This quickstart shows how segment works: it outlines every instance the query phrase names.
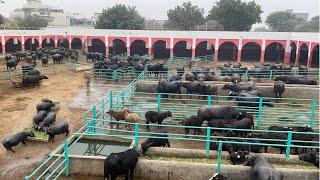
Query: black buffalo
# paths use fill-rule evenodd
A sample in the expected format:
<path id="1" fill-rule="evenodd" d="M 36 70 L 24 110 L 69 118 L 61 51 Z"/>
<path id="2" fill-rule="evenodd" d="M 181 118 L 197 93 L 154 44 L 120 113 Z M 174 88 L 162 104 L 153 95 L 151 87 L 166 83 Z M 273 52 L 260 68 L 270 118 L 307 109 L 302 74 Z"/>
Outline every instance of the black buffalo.
<path id="1" fill-rule="evenodd" d="M 170 111 L 164 112 L 149 111 L 147 112 L 146 112 L 145 116 L 147 127 L 146 125 L 148 132 L 150 129 L 151 128 L 147 125 L 151 122 L 151 123 L 155 123 L 162 124 L 163 120 L 169 117 L 172 117 L 172 113 Z M 159 126 L 158 129 L 160 128 Z"/>
<path id="2" fill-rule="evenodd" d="M 144 155 L 148 149 L 148 148 L 153 147 L 163 147 L 167 146 L 170 147 L 170 142 L 169 144 L 168 136 L 166 132 L 160 132 L 162 131 L 158 132 L 160 134 L 152 134 L 150 139 L 149 137 L 145 142 L 144 141 L 141 145 L 142 151 Z"/>
<path id="3" fill-rule="evenodd" d="M 65 133 L 67 137 L 69 133 L 69 125 L 68 123 L 64 121 L 60 121 L 60 122 L 52 126 L 46 130 L 46 131 L 49 136 L 49 140 L 52 139 L 50 140 L 54 141 L 54 136 L 56 135 L 63 134 Z"/>
<path id="4" fill-rule="evenodd" d="M 180 99 L 181 97 L 181 82 L 177 81 L 169 82 L 164 81 L 160 81 L 158 82 L 157 93 L 170 93 L 174 94 L 173 97 L 174 98 L 176 93 L 180 94 Z M 167 94 L 161 94 L 162 97 L 167 98 L 168 98 L 169 95 Z"/>
<path id="5" fill-rule="evenodd" d="M 181 123 L 185 126 L 190 126 L 201 127 L 203 123 L 203 121 L 199 121 L 198 116 L 194 115 L 190 116 L 185 117 L 184 121 Z M 200 133 L 201 129 L 199 128 L 185 127 L 185 134 L 187 134 L 188 135 L 190 130 L 192 129 L 194 130 L 194 134 L 195 136 L 196 132 L 200 135 Z"/>
<path id="6" fill-rule="evenodd" d="M 110 175 L 111 176 L 111 180 L 116 180 L 117 176 L 121 175 L 125 175 L 125 179 L 128 180 L 129 178 L 133 180 L 133 178 L 134 170 L 138 161 L 138 154 L 132 149 L 130 149 L 123 152 L 115 153 L 111 153 L 106 159 L 104 163 L 104 179 L 110 180 L 109 179 Z"/>
<path id="7" fill-rule="evenodd" d="M 50 113 L 45 117 L 43 121 L 39 123 L 38 130 L 43 130 L 43 128 L 50 125 L 54 123 L 56 119 L 56 113 L 52 112 Z"/>
<path id="8" fill-rule="evenodd" d="M 281 81 L 278 81 L 274 83 L 274 88 L 273 90 L 275 94 L 276 98 L 281 98 L 283 93 L 285 92 L 285 83 Z"/>
<path id="9" fill-rule="evenodd" d="M 248 116 L 249 115 L 246 111 L 240 110 L 239 110 L 234 107 L 219 105 L 215 105 L 213 106 L 204 106 L 199 109 L 198 110 L 197 116 L 200 121 L 208 121 L 214 119 L 243 119 L 243 118 Z"/>
<path id="10" fill-rule="evenodd" d="M 16 69 L 17 64 L 18 66 L 19 60 L 17 58 L 13 57 L 11 59 L 6 62 L 7 70 L 12 70 L 12 68 Z"/>
<path id="11" fill-rule="evenodd" d="M 48 79 L 48 77 L 43 75 L 27 75 L 23 77 L 22 81 L 22 85 L 23 87 L 34 86 L 35 88 L 36 84 L 39 88 L 40 86 L 40 82 L 44 79 Z"/>
<path id="12" fill-rule="evenodd" d="M 257 89 L 254 86 L 250 85 L 245 85 L 229 84 L 225 84 L 222 88 L 222 90 L 228 90 L 236 92 L 239 92 L 244 90 L 247 91 L 251 91 Z"/>
<path id="13" fill-rule="evenodd" d="M 309 152 L 299 155 L 299 159 L 303 161 L 305 161 L 313 164 L 317 167 L 319 168 L 319 153 L 314 151 L 310 151 L 312 152 Z"/>
<path id="14" fill-rule="evenodd" d="M 40 110 L 41 112 L 41 110 L 49 112 L 51 108 L 55 106 L 55 103 L 50 100 L 51 101 L 44 101 L 38 104 L 37 105 L 36 107 L 37 109 L 38 114 Z"/>
<path id="15" fill-rule="evenodd" d="M 265 180 L 269 179 L 276 180 L 282 180 L 283 178 L 283 176 L 281 172 L 273 168 L 273 167 L 265 158 L 260 155 L 256 155 L 258 156 L 252 156 L 243 164 L 246 166 L 252 166 L 251 175 L 251 179 L 254 180 Z"/>
<path id="16" fill-rule="evenodd" d="M 2 141 L 3 146 L 7 149 L 5 150 L 9 150 L 15 153 L 15 152 L 12 148 L 12 147 L 17 145 L 21 142 L 23 143 L 21 144 L 26 144 L 25 140 L 29 137 L 35 137 L 35 136 L 33 132 L 21 132 L 5 137 Z"/>
<path id="17" fill-rule="evenodd" d="M 38 114 L 34 116 L 32 122 L 33 122 L 33 126 L 36 130 L 37 129 L 40 122 L 42 122 L 47 115 L 47 111 L 39 111 L 39 112 Z"/>

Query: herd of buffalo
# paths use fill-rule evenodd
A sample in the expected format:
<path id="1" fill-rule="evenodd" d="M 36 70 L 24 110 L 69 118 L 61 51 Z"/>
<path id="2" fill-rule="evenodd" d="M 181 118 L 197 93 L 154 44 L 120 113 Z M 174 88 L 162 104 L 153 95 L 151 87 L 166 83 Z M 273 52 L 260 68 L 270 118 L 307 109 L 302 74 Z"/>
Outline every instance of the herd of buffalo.
<path id="1" fill-rule="evenodd" d="M 251 132 L 254 127 L 254 116 L 248 112 L 226 105 L 213 105 L 200 107 L 196 114 L 186 116 L 181 123 L 184 127 L 185 136 L 188 137 L 192 129 L 194 135 L 202 133 L 201 128 L 205 122 L 211 129 L 211 137 L 215 142 L 210 142 L 210 150 L 218 150 L 218 140 L 228 139 L 239 143 L 223 143 L 222 150 L 229 152 L 229 158 L 232 164 L 242 164 L 246 166 L 252 166 L 251 179 L 256 180 L 272 179 L 277 180 L 283 179 L 282 173 L 274 168 L 264 157 L 253 153 L 267 153 L 269 147 L 279 149 L 281 154 L 286 150 L 287 131 L 292 131 L 293 144 L 300 146 L 310 146 L 319 141 L 319 136 L 311 134 L 303 134 L 307 132 L 315 132 L 309 127 L 293 126 L 289 127 L 271 126 L 267 129 L 275 132 Z M 276 98 L 281 98 L 285 90 L 285 84 L 317 85 L 317 81 L 307 78 L 309 71 L 305 66 L 298 67 L 298 75 L 292 75 L 293 66 L 280 63 L 271 64 L 258 64 L 250 69 L 239 64 L 233 64 L 229 63 L 219 68 L 219 75 L 207 68 L 190 69 L 189 73 L 182 67 L 178 67 L 173 75 L 165 79 L 159 77 L 157 91 L 164 98 L 169 98 L 169 94 L 181 96 L 182 89 L 186 90 L 187 94 L 195 94 L 207 96 L 213 96 L 218 95 L 217 86 L 209 85 L 204 81 L 224 81 L 229 83 L 224 85 L 221 89 L 229 91 L 228 100 L 235 99 L 238 106 L 258 107 L 262 98 L 262 106 L 274 107 L 274 103 L 269 98 L 264 98 L 262 93 L 255 85 L 254 78 L 269 78 L 271 70 L 275 81 L 273 90 Z M 37 60 L 41 60 L 43 66 L 47 66 L 50 58 L 56 63 L 60 64 L 64 59 L 70 57 L 74 60 L 78 60 L 79 56 L 78 52 L 66 50 L 62 48 L 43 48 L 35 51 L 17 52 L 13 55 L 5 55 L 7 70 L 14 70 L 23 57 L 30 64 L 22 67 L 23 73 L 22 86 L 38 86 L 43 79 L 49 79 L 33 68 L 37 65 Z M 106 69 L 105 75 L 111 75 L 114 70 L 132 67 L 137 74 L 145 70 L 160 76 L 168 73 L 170 67 L 164 62 L 148 63 L 148 59 L 141 56 L 130 56 L 123 60 L 117 57 L 107 58 L 101 53 L 86 53 L 86 59 L 93 62 L 94 72 L 100 72 Z M 37 113 L 32 120 L 34 130 L 42 131 L 49 135 L 49 140 L 53 141 L 55 135 L 64 134 L 69 135 L 69 124 L 63 120 L 56 123 L 56 113 L 50 110 L 56 105 L 51 99 L 44 99 L 37 106 Z M 137 151 L 130 149 L 123 152 L 112 153 L 106 158 L 104 166 L 104 177 L 114 179 L 121 174 L 133 180 L 133 173 L 140 155 Z M 158 126 L 158 130 L 141 144 L 142 155 L 145 155 L 149 147 L 170 147 L 169 134 Z M 9 151 L 15 152 L 12 148 L 21 142 L 25 144 L 26 138 L 35 136 L 33 132 L 20 132 L 6 137 L 2 141 L 3 146 Z M 168 118 L 172 118 L 173 114 L 169 111 L 164 112 L 149 111 L 145 112 L 145 122 L 147 131 L 151 131 L 149 123 L 156 123 L 160 125 Z M 117 121 L 123 120 L 130 123 L 139 123 L 140 118 L 138 114 L 131 112 L 128 108 L 117 111 L 110 109 L 107 113 Z M 319 154 L 317 150 L 304 148 L 293 148 L 295 154 L 299 155 L 299 160 L 310 162 L 319 168 Z M 216 173 L 209 179 L 216 180 L 223 180 L 228 178 Z M 244 75 L 249 79 L 243 85 Z M 224 130 L 218 128 L 229 128 L 235 130 Z M 118 129 L 120 123 L 116 123 Z M 113 128 L 114 121 L 110 127 Z"/>
<path id="2" fill-rule="evenodd" d="M 189 129 L 194 130 L 194 134 L 201 133 L 200 128 L 205 120 L 212 129 L 212 138 L 216 141 L 210 143 L 210 150 L 217 150 L 217 146 L 216 142 L 229 138 L 233 141 L 239 143 L 225 142 L 222 145 L 222 151 L 229 151 L 229 159 L 232 164 L 242 164 L 248 166 L 252 166 L 251 177 L 252 180 L 263 180 L 272 177 L 276 180 L 281 180 L 283 176 L 280 171 L 274 169 L 270 163 L 262 156 L 255 153 L 261 153 L 263 148 L 266 154 L 269 146 L 280 149 L 281 154 L 285 149 L 287 135 L 287 131 L 298 132 L 301 133 L 293 134 L 292 140 L 295 141 L 294 145 L 302 146 L 312 146 L 311 141 L 318 142 L 320 138 L 316 135 L 310 134 L 300 134 L 303 132 L 313 132 L 313 128 L 294 126 L 285 128 L 280 126 L 271 126 L 267 129 L 277 132 L 253 132 L 249 133 L 250 129 L 254 129 L 253 115 L 243 110 L 239 110 L 233 107 L 220 105 L 204 106 L 198 109 L 197 115 L 193 115 L 184 119 L 183 124 L 185 127 L 185 132 L 188 137 Z M 119 175 L 124 175 L 128 178 L 133 179 L 133 172 L 138 161 L 140 154 L 132 148 L 126 151 L 118 153 L 111 153 L 105 160 L 104 170 L 105 178 L 115 179 Z M 170 147 L 169 134 L 159 127 L 157 128 L 162 130 L 157 130 L 147 139 L 141 144 L 142 155 L 145 155 L 149 147 Z M 161 124 L 167 118 L 173 117 L 170 111 L 165 112 L 147 111 L 145 117 L 147 130 L 150 131 L 148 124 L 153 123 Z M 319 168 L 319 155 L 317 151 L 313 149 L 308 152 L 305 147 L 298 153 L 298 148 L 294 148 L 299 155 L 300 160 L 312 163 Z M 108 114 L 117 121 L 123 120 L 132 123 L 137 123 L 139 117 L 133 121 L 128 114 L 131 110 L 125 109 L 118 111 L 109 110 Z M 216 174 L 210 179 L 228 179 L 220 174 Z M 247 129 L 249 131 L 223 130 L 218 128 Z M 246 138 L 249 140 L 239 140 L 236 138 Z"/>
<path id="3" fill-rule="evenodd" d="M 66 133 L 66 137 L 69 133 L 69 124 L 65 121 L 62 120 L 56 123 L 56 112 L 51 112 L 51 108 L 55 107 L 55 103 L 52 100 L 45 98 L 36 106 L 37 112 L 37 114 L 33 117 L 32 121 L 33 127 L 36 131 L 42 131 L 46 133 L 49 137 L 49 141 L 50 140 L 54 141 L 54 136 L 57 135 Z M 2 141 L 3 146 L 8 150 L 15 152 L 12 148 L 13 147 L 17 145 L 21 142 L 24 144 L 26 144 L 25 140 L 29 137 L 35 137 L 35 134 L 31 131 L 29 132 L 19 132 L 15 134 L 5 137 Z"/>

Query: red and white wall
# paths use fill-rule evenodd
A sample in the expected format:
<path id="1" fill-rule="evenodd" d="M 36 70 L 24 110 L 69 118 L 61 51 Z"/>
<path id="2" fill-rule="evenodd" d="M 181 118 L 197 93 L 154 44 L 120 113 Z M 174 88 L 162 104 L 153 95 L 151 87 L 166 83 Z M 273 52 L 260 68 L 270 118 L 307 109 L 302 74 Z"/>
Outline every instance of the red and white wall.
<path id="1" fill-rule="evenodd" d="M 0 40 L 1 52 L 4 53 L 15 51 L 15 48 L 23 50 L 37 47 L 39 48 L 51 46 L 56 47 L 62 46 L 71 49 L 82 49 L 87 52 L 97 50 L 107 54 L 124 53 L 133 54 L 137 53 L 160 54 L 157 51 L 163 50 L 163 52 L 167 52 L 167 56 L 189 56 L 193 58 L 199 55 L 212 55 L 217 60 L 229 59 L 239 62 L 246 61 L 246 59 L 251 59 L 262 63 L 266 61 L 281 61 L 285 63 L 292 63 L 296 65 L 306 65 L 310 67 L 313 65 L 319 67 L 319 33 L 287 33 L 267 32 L 263 33 L 259 32 L 205 32 L 183 31 L 143 31 L 109 30 L 85 29 L 47 29 L 36 31 L 23 31 L 9 30 L 0 31 Z"/>

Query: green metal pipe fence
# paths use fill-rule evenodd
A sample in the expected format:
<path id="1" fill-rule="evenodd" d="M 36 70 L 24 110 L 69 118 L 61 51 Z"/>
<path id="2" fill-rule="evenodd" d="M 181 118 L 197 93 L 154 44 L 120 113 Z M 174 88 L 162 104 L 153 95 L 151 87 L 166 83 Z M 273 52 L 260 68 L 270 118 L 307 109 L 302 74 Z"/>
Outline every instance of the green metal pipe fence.
<path id="1" fill-rule="evenodd" d="M 181 95 L 186 97 L 190 96 L 197 99 L 184 99 L 162 98 L 163 94 L 155 93 L 142 93 L 136 92 L 136 88 L 137 82 L 145 79 L 145 72 L 142 72 L 127 86 L 118 92 L 108 91 L 105 96 L 92 105 L 90 109 L 84 113 L 84 126 L 70 137 L 50 155 L 51 156 L 25 179 L 43 179 L 43 176 L 57 178 L 65 172 L 67 176 L 69 172 L 69 158 L 68 150 L 84 136 L 94 136 L 113 137 L 125 139 L 135 140 L 134 146 L 137 150 L 140 141 L 144 138 L 158 138 L 150 135 L 156 133 L 144 131 L 146 124 L 142 123 L 130 123 L 122 121 L 112 121 L 107 111 L 111 109 L 118 110 L 125 108 L 129 108 L 133 113 L 138 113 L 140 117 L 144 117 L 144 113 L 148 110 L 164 111 L 169 110 L 173 111 L 174 120 L 182 120 L 186 114 L 195 114 L 198 108 L 204 105 L 227 104 L 231 104 L 236 102 L 228 99 L 224 96 Z M 222 154 L 222 147 L 224 143 L 250 145 L 280 147 L 285 149 L 286 157 L 290 159 L 290 152 L 295 148 L 312 148 L 319 149 L 319 141 L 313 140 L 308 141 L 294 140 L 293 138 L 296 134 L 313 135 L 319 136 L 319 132 L 314 133 L 310 132 L 305 132 L 301 133 L 288 131 L 274 131 L 259 129 L 251 130 L 243 129 L 221 128 L 203 127 L 183 126 L 172 124 L 165 124 L 161 125 L 153 124 L 149 124 L 150 127 L 177 128 L 179 132 L 168 133 L 170 140 L 187 141 L 196 141 L 205 143 L 204 150 L 208 157 L 210 150 L 210 143 L 218 143 L 218 147 L 217 172 L 221 172 Z M 259 128 L 265 127 L 272 124 L 276 120 L 275 116 L 281 116 L 285 117 L 286 123 L 279 121 L 276 124 L 283 126 L 288 125 L 301 125 L 302 122 L 295 122 L 296 115 L 307 115 L 310 119 L 302 123 L 303 125 L 307 124 L 315 128 L 319 129 L 319 106 L 318 100 L 306 99 L 283 98 L 278 100 L 285 101 L 276 103 L 276 108 L 266 108 L 261 105 L 261 99 L 255 103 L 259 103 L 258 108 L 239 107 L 247 110 L 253 113 L 258 122 L 255 122 Z M 215 136 L 211 133 L 218 130 L 251 132 L 278 133 L 286 134 L 286 139 L 271 139 Z M 189 135 L 186 138 L 183 130 L 186 128 L 201 129 L 206 129 L 205 135 Z M 133 130 L 116 129 L 106 126 L 110 123 L 134 126 Z M 298 101 L 303 104 L 290 104 L 290 101 Z M 291 108 L 285 108 L 286 105 Z M 293 110 L 292 106 L 296 106 Z M 57 157 L 56 161 L 54 157 Z"/>

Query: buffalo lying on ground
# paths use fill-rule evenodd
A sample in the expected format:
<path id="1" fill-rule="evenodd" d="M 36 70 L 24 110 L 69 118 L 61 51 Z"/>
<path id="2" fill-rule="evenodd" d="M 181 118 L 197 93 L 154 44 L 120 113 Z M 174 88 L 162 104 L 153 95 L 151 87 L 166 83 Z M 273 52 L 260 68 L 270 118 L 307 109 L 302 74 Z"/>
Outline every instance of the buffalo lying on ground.
<path id="1" fill-rule="evenodd" d="M 297 84 L 312 85 L 316 85 L 318 84 L 316 80 L 314 80 L 308 79 L 304 77 L 288 76 L 278 76 L 273 80 L 278 81 L 282 81 L 287 84 Z"/>

